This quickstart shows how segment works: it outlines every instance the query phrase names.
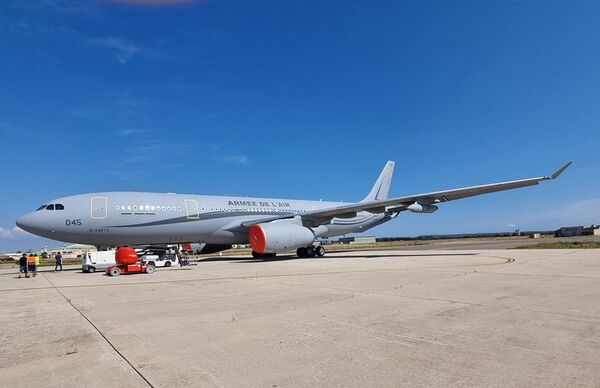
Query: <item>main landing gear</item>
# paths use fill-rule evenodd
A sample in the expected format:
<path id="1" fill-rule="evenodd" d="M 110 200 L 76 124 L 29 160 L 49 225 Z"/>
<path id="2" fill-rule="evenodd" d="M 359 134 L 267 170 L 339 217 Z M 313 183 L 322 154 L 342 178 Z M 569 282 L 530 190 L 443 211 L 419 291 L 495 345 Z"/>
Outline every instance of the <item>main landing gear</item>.
<path id="1" fill-rule="evenodd" d="M 325 249 L 321 246 L 314 246 L 310 245 L 312 246 L 298 248 L 297 253 L 298 257 L 303 258 L 319 257 L 323 257 L 325 254 Z"/>

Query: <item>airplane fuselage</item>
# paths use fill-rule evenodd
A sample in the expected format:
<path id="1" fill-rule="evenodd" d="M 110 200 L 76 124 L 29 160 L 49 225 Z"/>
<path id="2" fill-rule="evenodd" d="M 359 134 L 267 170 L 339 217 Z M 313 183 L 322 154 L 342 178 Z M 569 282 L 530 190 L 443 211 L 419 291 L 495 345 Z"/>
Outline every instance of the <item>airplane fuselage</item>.
<path id="1" fill-rule="evenodd" d="M 198 243 L 212 244 L 214 249 L 229 245 L 250 243 L 255 254 L 261 255 L 287 251 L 296 248 L 299 256 L 313 255 L 315 238 L 336 236 L 357 232 L 363 232 L 375 226 L 388 221 L 404 211 L 428 214 L 438 210 L 438 205 L 455 200 L 484 194 L 536 185 L 541 182 L 556 179 L 571 163 L 567 163 L 551 174 L 531 178 L 388 198 L 395 163 L 388 160 L 368 195 L 361 202 L 353 203 L 284 199 L 131 192 L 104 192 L 69 196 L 50 201 L 35 211 L 27 214 L 17 221 L 18 226 L 31 233 L 56 240 L 102 246 Z"/>
<path id="2" fill-rule="evenodd" d="M 242 222 L 277 216 L 297 214 L 344 205 L 344 202 L 314 201 L 305 200 L 174 194 L 130 192 L 102 192 L 64 197 L 50 201 L 43 207 L 22 217 L 17 223 L 21 228 L 38 235 L 56 240 L 95 245 L 114 246 L 128 244 L 146 244 L 196 242 L 211 244 L 248 244 L 248 233 L 246 228 L 238 227 Z M 389 220 L 390 216 L 363 211 L 350 218 L 334 218 L 328 223 L 311 229 L 317 237 L 328 237 L 363 231 Z"/>

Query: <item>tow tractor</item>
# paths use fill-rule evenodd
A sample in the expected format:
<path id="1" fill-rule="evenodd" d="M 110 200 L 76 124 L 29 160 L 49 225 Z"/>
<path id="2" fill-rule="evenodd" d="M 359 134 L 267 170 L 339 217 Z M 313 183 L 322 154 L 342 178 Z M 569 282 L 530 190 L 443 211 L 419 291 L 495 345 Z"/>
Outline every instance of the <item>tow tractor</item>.
<path id="1" fill-rule="evenodd" d="M 112 276 L 119 276 L 120 274 L 141 273 L 146 273 L 151 274 L 155 272 L 155 266 L 151 264 L 139 260 L 136 250 L 132 247 L 128 246 L 121 246 L 116 249 L 115 256 L 115 262 L 117 263 L 106 268 L 106 274 Z"/>

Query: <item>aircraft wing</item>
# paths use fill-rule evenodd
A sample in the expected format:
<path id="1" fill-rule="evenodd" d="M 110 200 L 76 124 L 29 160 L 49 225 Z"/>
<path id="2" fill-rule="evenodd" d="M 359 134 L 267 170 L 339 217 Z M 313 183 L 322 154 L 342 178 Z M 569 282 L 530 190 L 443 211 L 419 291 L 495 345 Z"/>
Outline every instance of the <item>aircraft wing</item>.
<path id="1" fill-rule="evenodd" d="M 431 205 L 489 193 L 531 186 L 536 185 L 543 181 L 556 179 L 563 171 L 571 165 L 571 162 L 567 163 L 550 175 L 518 180 L 473 186 L 455 189 L 410 195 L 383 200 L 377 200 L 364 202 L 308 212 L 299 215 L 306 226 L 317 226 L 327 222 L 333 218 L 350 218 L 355 217 L 357 212 L 366 211 L 373 213 L 396 213 L 407 210 L 407 207 L 416 202 L 422 205 Z M 254 224 L 292 217 L 291 215 L 243 222 L 242 225 L 248 227 Z"/>

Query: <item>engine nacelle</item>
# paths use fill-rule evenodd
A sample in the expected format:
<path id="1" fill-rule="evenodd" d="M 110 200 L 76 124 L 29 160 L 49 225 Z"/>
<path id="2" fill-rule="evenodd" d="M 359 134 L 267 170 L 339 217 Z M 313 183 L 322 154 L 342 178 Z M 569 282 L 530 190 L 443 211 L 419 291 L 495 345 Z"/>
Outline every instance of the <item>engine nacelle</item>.
<path id="1" fill-rule="evenodd" d="M 275 222 L 252 225 L 249 229 L 249 242 L 254 252 L 261 253 L 276 253 L 307 246 L 314 242 L 315 236 L 312 230 L 296 223 L 284 222 Z"/>
<path id="2" fill-rule="evenodd" d="M 421 204 L 417 202 L 415 202 L 407 207 L 407 211 L 408 210 L 415 213 L 432 213 L 438 210 L 438 207 L 434 205 Z"/>

